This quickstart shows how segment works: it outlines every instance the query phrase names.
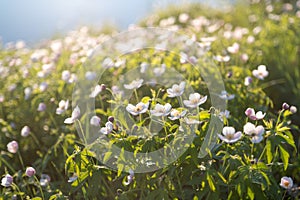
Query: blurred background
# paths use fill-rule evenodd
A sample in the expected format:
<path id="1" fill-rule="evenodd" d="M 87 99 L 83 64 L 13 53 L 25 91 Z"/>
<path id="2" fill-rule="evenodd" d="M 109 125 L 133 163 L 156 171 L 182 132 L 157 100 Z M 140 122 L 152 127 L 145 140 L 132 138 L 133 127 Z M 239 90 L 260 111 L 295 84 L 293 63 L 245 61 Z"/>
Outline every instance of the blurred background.
<path id="1" fill-rule="evenodd" d="M 221 1 L 215 0 L 145 0 L 112 0 L 108 1 L 100 0 L 68 0 L 64 1 L 56 0 L 45 0 L 41 1 L 31 0 L 22 1 L 18 0 L 0 0 L 0 35 L 2 43 L 14 42 L 18 40 L 24 40 L 27 44 L 32 45 L 45 39 L 50 39 L 56 35 L 64 34 L 70 30 L 76 29 L 81 26 L 90 26 L 96 28 L 102 25 L 110 25 L 115 26 L 121 29 L 126 29 L 130 24 L 134 24 L 154 11 L 158 9 L 161 9 L 171 4 L 184 4 L 190 2 L 199 2 L 208 4 L 222 8 L 225 4 L 226 5 L 233 0 L 225 0 Z"/>

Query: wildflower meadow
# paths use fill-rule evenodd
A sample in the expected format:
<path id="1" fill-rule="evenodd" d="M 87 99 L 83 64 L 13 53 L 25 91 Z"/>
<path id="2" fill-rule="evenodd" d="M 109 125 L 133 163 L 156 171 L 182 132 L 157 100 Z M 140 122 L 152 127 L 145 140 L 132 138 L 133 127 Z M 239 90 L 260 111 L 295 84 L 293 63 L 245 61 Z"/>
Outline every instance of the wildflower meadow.
<path id="1" fill-rule="evenodd" d="M 184 200 L 217 199 L 300 199 L 300 140 L 299 133 L 300 117 L 299 113 L 300 97 L 300 1 L 252 0 L 233 4 L 229 7 L 216 8 L 196 3 L 170 7 L 155 12 L 126 30 L 108 27 L 97 30 L 90 27 L 83 27 L 32 47 L 21 41 L 1 45 L 0 53 L 0 146 L 1 152 L 0 163 L 1 187 L 0 199 L 113 199 L 128 200 L 141 199 L 145 200 L 164 199 Z"/>

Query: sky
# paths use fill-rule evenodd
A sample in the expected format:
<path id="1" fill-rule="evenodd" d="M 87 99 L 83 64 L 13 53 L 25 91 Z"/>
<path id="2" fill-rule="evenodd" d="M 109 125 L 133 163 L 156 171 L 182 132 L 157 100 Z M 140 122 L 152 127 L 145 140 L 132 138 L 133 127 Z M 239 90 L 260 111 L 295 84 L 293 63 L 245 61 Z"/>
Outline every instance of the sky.
<path id="1" fill-rule="evenodd" d="M 43 40 L 48 39 L 58 34 L 64 34 L 69 31 L 76 29 L 84 25 L 99 27 L 103 24 L 113 24 L 122 29 L 126 29 L 131 24 L 138 22 L 156 9 L 161 8 L 171 3 L 182 3 L 190 1 L 200 2 L 204 0 L 0 0 L 0 35 L 2 43 L 15 42 L 19 40 L 24 40 L 29 44 L 33 44 Z M 210 0 L 208 2 L 214 2 Z"/>

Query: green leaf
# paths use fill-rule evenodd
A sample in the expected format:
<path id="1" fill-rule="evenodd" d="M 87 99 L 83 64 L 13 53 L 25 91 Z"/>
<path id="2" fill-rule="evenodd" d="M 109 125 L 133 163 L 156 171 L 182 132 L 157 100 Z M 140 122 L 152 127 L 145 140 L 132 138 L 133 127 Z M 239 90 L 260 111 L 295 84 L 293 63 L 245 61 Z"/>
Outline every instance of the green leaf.
<path id="1" fill-rule="evenodd" d="M 250 188 L 252 187 L 248 187 L 247 189 L 247 193 L 250 199 L 253 200 L 254 199 L 255 195 L 252 189 Z"/>
<path id="2" fill-rule="evenodd" d="M 112 154 L 112 152 L 108 151 L 110 152 L 105 153 L 105 155 L 103 159 L 103 163 L 106 163 L 111 156 Z"/>
<path id="3" fill-rule="evenodd" d="M 265 149 L 266 147 L 267 162 L 269 165 L 271 163 L 273 158 L 272 145 L 270 140 L 268 140 L 266 141 L 266 145 Z"/>
<path id="4" fill-rule="evenodd" d="M 213 178 L 211 176 L 208 172 L 207 174 L 207 179 L 210 189 L 214 192 L 216 189 Z"/>
<path id="5" fill-rule="evenodd" d="M 284 166 L 284 170 L 286 170 L 288 166 L 289 158 L 290 156 L 287 150 L 281 145 L 279 145 L 279 148 L 281 156 L 280 156 L 283 162 Z"/>
<path id="6" fill-rule="evenodd" d="M 217 172 L 218 176 L 221 178 L 224 183 L 227 183 L 227 181 L 223 175 L 219 172 Z"/>

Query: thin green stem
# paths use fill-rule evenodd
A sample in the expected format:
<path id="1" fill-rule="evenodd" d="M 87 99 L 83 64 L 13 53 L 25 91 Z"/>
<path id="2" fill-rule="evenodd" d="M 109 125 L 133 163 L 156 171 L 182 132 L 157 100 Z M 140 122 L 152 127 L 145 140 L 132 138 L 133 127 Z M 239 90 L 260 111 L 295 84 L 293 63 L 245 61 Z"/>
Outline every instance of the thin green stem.
<path id="1" fill-rule="evenodd" d="M 138 94 L 136 89 L 134 89 L 135 97 L 138 104 L 139 101 Z"/>
<path id="2" fill-rule="evenodd" d="M 276 126 L 274 127 L 277 127 L 280 121 L 281 116 L 284 110 L 281 110 L 277 119 Z"/>
<path id="3" fill-rule="evenodd" d="M 42 199 L 45 199 L 43 191 L 40 184 L 39 185 L 39 181 L 35 175 L 34 177 L 35 181 L 37 181 L 37 186 L 38 184 L 37 188 L 38 187 L 41 193 L 42 197 Z"/>
<path id="4" fill-rule="evenodd" d="M 284 200 L 287 190 L 284 192 L 284 194 L 282 198 L 282 200 Z"/>
<path id="5" fill-rule="evenodd" d="M 17 153 L 21 164 L 21 165 L 23 169 L 24 171 L 25 169 L 24 163 L 20 152 L 19 149 Z"/>
<path id="6" fill-rule="evenodd" d="M 266 148 L 265 146 L 257 162 L 259 162 L 262 158 L 266 150 Z"/>
<path id="7" fill-rule="evenodd" d="M 0 158 L 1 162 L 2 162 L 10 169 L 13 174 L 16 172 L 14 168 L 5 160 L 3 156 L 0 156 Z"/>
<path id="8" fill-rule="evenodd" d="M 77 122 L 80 129 L 80 132 L 82 133 L 80 133 L 83 138 L 85 146 L 86 145 L 87 145 L 86 137 L 85 137 L 83 129 L 81 124 L 79 120 L 77 118 L 76 121 Z"/>
<path id="9" fill-rule="evenodd" d="M 177 170 L 175 170 L 177 180 L 179 188 L 181 194 L 181 198 L 184 199 L 185 199 L 184 196 L 184 194 L 182 188 L 181 181 L 178 174 Z"/>

